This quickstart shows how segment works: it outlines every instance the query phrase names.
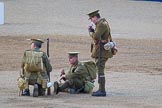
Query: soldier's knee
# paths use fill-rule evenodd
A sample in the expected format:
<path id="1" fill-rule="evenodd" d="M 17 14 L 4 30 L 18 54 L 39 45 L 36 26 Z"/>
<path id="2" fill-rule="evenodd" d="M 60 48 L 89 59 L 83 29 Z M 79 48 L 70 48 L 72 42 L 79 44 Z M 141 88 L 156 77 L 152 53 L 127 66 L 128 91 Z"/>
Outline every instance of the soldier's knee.
<path id="1" fill-rule="evenodd" d="M 66 80 L 65 83 L 66 83 L 70 86 L 73 86 L 74 84 L 74 80 L 70 79 L 71 80 Z"/>

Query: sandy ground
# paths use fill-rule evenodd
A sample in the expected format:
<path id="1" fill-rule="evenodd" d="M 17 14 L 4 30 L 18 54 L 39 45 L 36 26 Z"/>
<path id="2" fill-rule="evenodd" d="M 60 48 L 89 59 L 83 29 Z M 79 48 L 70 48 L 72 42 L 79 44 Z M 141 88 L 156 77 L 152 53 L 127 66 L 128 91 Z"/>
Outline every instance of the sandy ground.
<path id="1" fill-rule="evenodd" d="M 161 90 L 162 90 L 161 78 L 162 72 L 162 54 L 161 50 L 162 44 L 162 40 L 139 40 L 115 39 L 118 44 L 119 51 L 118 54 L 108 61 L 106 65 L 106 83 L 107 97 L 98 97 L 100 98 L 93 97 L 89 94 L 72 94 L 61 93 L 57 96 L 52 95 L 43 97 L 33 98 L 32 96 L 28 97 L 19 97 L 17 94 L 17 90 L 16 80 L 19 75 L 20 66 L 23 53 L 24 50 L 30 47 L 29 43 L 31 42 L 25 39 L 32 37 L 18 37 L 16 36 L 12 37 L 6 36 L 0 38 L 0 70 L 0 99 L 1 107 L 10 108 L 10 107 L 15 108 L 29 107 L 34 108 L 52 108 L 56 107 L 79 108 L 87 107 L 92 108 L 96 108 L 101 107 L 105 108 L 109 107 L 116 108 L 161 108 L 162 94 Z M 50 55 L 51 63 L 54 69 L 51 74 L 51 82 L 58 80 L 59 78 L 60 69 L 65 68 L 63 69 L 68 69 L 67 52 L 70 51 L 80 51 L 79 60 L 92 60 L 90 57 L 89 46 L 90 38 L 88 37 L 80 36 L 78 41 L 78 37 L 74 36 L 48 36 L 50 39 Z M 98 89 L 97 80 L 96 81 L 94 91 Z M 44 44 L 42 50 L 46 51 L 46 44 Z M 31 85 L 30 89 L 32 94 L 33 87 Z M 47 38 L 47 36 L 42 36 L 43 40 Z M 41 38 L 37 36 L 33 37 Z M 53 91 L 53 88 L 50 89 Z"/>
<path id="2" fill-rule="evenodd" d="M 89 95 L 91 94 L 74 94 L 60 93 L 59 95 L 55 96 L 54 95 L 42 97 L 35 98 L 31 96 L 29 97 L 21 97 L 17 96 L 16 80 L 17 74 L 18 76 L 18 71 L 1 71 L 0 76 L 0 85 L 1 83 L 0 89 L 1 93 L 0 94 L 0 98 L 1 108 L 55 108 L 89 108 L 109 108 L 107 107 L 114 108 L 161 108 L 162 104 L 161 103 L 162 97 L 161 99 L 162 94 L 161 89 L 162 91 L 161 76 L 162 75 L 152 75 L 144 73 L 136 73 L 128 72 L 130 73 L 113 72 L 109 71 L 106 75 L 107 80 L 106 81 L 107 97 L 93 97 Z M 56 71 L 52 73 L 51 72 L 52 80 L 56 80 L 59 75 L 55 72 L 58 70 L 54 70 Z M 97 89 L 97 85 L 94 89 L 95 90 Z M 31 95 L 32 93 L 32 86 L 31 88 Z M 5 79 L 5 83 L 4 85 L 4 81 Z"/>
<path id="3" fill-rule="evenodd" d="M 88 0 L 84 1 L 78 0 L 48 0 L 48 2 L 44 0 L 35 1 L 31 0 L 0 0 L 5 3 L 5 24 L 0 26 L 0 108 L 56 108 L 81 108 L 85 107 L 90 108 L 146 108 L 161 108 L 162 94 L 162 61 L 162 18 L 162 3 L 157 2 L 153 2 L 118 0 Z M 52 95 L 43 97 L 33 98 L 32 96 L 28 97 L 19 97 L 18 94 L 17 84 L 16 80 L 19 75 L 20 65 L 24 50 L 31 48 L 29 44 L 30 42 L 25 39 L 32 38 L 40 38 L 46 40 L 46 38 L 50 38 L 50 58 L 53 69 L 51 73 L 51 82 L 55 81 L 59 79 L 59 73 L 61 68 L 68 68 L 67 52 L 72 51 L 80 51 L 79 58 L 81 60 L 93 60 L 90 56 L 90 45 L 91 39 L 90 39 L 86 28 L 89 23 L 85 14 L 96 9 L 96 7 L 101 10 L 102 15 L 108 19 L 111 27 L 113 39 L 116 41 L 119 52 L 114 57 L 108 60 L 105 71 L 106 75 L 106 83 L 107 97 L 93 97 L 89 94 L 73 94 L 61 93 L 57 96 Z M 94 91 L 98 88 L 97 79 L 96 81 Z M 44 44 L 42 50 L 46 51 L 46 44 Z M 31 85 L 31 95 L 33 88 Z M 52 87 L 50 91 L 54 91 Z"/>
<path id="4" fill-rule="evenodd" d="M 47 0 L 49 1 L 41 0 L 37 1 L 29 0 L 0 0 L 5 3 L 5 24 L 2 28 L 0 25 L 0 35 L 10 36 L 17 35 L 31 35 L 35 34 L 38 35 L 43 34 L 54 35 L 58 34 L 59 35 L 88 35 L 87 27 L 90 23 L 86 14 L 95 10 L 99 9 L 102 17 L 105 17 L 109 21 L 111 28 L 113 36 L 118 38 L 122 37 L 123 38 L 162 38 L 162 31 L 161 33 L 162 27 L 162 3 L 158 2 L 134 1 L 136 0 Z"/>

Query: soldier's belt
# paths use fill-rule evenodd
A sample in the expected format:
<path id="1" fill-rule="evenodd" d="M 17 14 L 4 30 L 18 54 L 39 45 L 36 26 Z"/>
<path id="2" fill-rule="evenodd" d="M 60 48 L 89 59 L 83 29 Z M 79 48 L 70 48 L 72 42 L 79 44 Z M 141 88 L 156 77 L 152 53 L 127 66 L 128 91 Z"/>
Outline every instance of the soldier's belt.
<path id="1" fill-rule="evenodd" d="M 106 44 L 108 41 L 109 40 L 101 40 L 101 43 Z"/>
<path id="2" fill-rule="evenodd" d="M 102 40 L 100 42 L 103 44 L 105 44 L 109 41 L 107 40 Z M 100 40 L 94 40 L 94 44 L 97 45 L 99 41 Z"/>

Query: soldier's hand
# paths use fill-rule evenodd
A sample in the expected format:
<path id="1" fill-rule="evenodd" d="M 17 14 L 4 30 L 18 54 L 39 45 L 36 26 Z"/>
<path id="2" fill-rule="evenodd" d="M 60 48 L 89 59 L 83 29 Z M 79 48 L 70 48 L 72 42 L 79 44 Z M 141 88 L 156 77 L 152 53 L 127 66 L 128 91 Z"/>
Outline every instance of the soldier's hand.
<path id="1" fill-rule="evenodd" d="M 89 32 L 94 32 L 94 30 L 92 26 L 89 26 L 88 29 Z"/>
<path id="2" fill-rule="evenodd" d="M 62 69 L 61 72 L 60 77 L 63 75 L 65 75 L 64 69 Z"/>
<path id="3" fill-rule="evenodd" d="M 62 79 L 63 80 L 65 81 L 66 80 L 65 75 L 62 75 L 59 80 L 60 83 Z"/>

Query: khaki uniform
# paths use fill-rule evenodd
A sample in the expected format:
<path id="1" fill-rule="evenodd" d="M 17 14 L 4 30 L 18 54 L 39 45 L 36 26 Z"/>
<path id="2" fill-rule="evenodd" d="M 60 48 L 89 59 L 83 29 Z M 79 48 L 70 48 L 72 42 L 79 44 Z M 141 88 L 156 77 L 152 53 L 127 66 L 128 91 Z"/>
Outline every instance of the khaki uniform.
<path id="1" fill-rule="evenodd" d="M 71 88 L 78 89 L 82 88 L 84 86 L 85 82 L 89 77 L 89 74 L 86 68 L 82 63 L 78 62 L 78 64 L 74 66 L 72 65 L 69 70 L 67 74 L 66 73 L 65 77 L 69 83 L 69 87 Z"/>
<path id="2" fill-rule="evenodd" d="M 99 76 L 98 80 L 99 86 L 99 90 L 93 93 L 92 92 L 92 96 L 102 96 L 102 95 L 106 96 L 105 87 L 105 78 L 104 73 L 105 65 L 109 57 L 110 59 L 113 56 L 111 50 L 106 50 L 104 49 L 104 45 L 108 42 L 110 42 L 112 40 L 110 30 L 110 28 L 107 21 L 106 22 L 105 18 L 99 18 L 97 24 L 96 22 L 96 27 L 94 31 L 95 32 L 90 32 L 90 36 L 92 37 L 93 41 L 92 55 L 90 56 L 93 58 L 95 58 L 95 60 L 98 72 Z M 93 13 L 91 14 L 93 15 L 89 14 L 90 17 L 94 15 L 92 14 L 96 14 L 99 12 L 97 11 Z M 100 62 L 99 59 L 99 45 L 100 47 Z M 100 71 L 99 69 L 100 67 Z"/>
<path id="3" fill-rule="evenodd" d="M 54 93 L 57 94 L 61 91 L 66 91 L 70 93 L 76 93 L 83 92 L 87 93 L 92 91 L 90 90 L 92 90 L 94 86 L 92 82 L 90 81 L 92 81 L 94 77 L 92 79 L 90 72 L 89 73 L 89 68 L 87 68 L 87 65 L 83 62 L 78 61 L 78 53 L 80 52 L 70 52 L 68 53 L 69 55 L 69 61 L 71 65 L 69 69 L 65 75 L 64 71 L 61 72 L 63 72 L 60 80 L 62 80 L 62 78 L 65 82 L 59 85 L 59 84 L 56 80 L 54 83 Z M 73 62 L 71 61 L 72 59 L 73 61 Z"/>
<path id="4" fill-rule="evenodd" d="M 37 83 L 41 85 L 45 84 L 44 83 L 44 81 L 48 81 L 49 79 L 48 74 L 47 76 L 47 72 L 51 72 L 52 71 L 52 67 L 50 63 L 49 62 L 48 58 L 45 52 L 40 51 L 40 49 L 38 48 L 33 49 L 35 50 L 26 50 L 24 53 L 23 60 L 21 66 L 22 69 L 24 70 L 23 73 L 25 77 L 25 78 L 29 84 L 33 84 Z M 32 52 L 30 51 L 38 52 L 42 53 L 43 67 L 44 70 L 39 72 L 29 72 L 25 70 L 25 60 L 27 53 L 28 52 Z M 46 85 L 42 86 L 45 87 L 46 87 Z"/>
<path id="5" fill-rule="evenodd" d="M 98 44 L 99 40 L 101 40 L 100 45 L 101 50 L 100 48 L 101 53 L 100 51 L 101 56 L 101 60 L 100 75 L 104 75 L 104 72 L 105 64 L 108 58 L 111 58 L 113 56 L 111 50 L 106 50 L 104 49 L 104 45 L 106 42 L 110 42 L 111 39 L 110 28 L 107 21 L 103 18 L 99 19 L 99 20 L 96 25 L 95 32 L 91 32 L 90 35 L 92 37 L 93 41 L 93 46 L 92 53 L 91 57 L 94 58 L 95 58 L 96 64 L 98 67 L 98 61 L 99 51 L 98 53 L 99 48 Z"/>

